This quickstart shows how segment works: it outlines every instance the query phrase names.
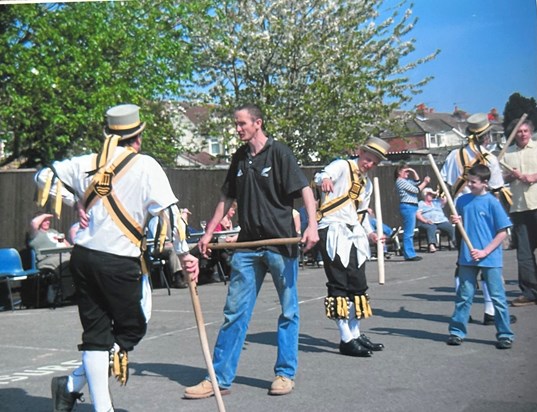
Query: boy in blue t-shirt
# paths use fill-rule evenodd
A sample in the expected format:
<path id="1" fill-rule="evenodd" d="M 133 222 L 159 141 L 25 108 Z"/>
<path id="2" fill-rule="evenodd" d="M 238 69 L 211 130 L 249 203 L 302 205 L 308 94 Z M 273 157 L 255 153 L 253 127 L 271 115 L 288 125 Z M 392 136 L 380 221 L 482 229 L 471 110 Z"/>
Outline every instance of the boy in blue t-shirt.
<path id="1" fill-rule="evenodd" d="M 491 194 L 487 190 L 491 170 L 487 166 L 479 164 L 472 167 L 468 172 L 467 185 L 471 192 L 460 197 L 455 205 L 459 216 L 452 216 L 452 223 L 462 221 L 473 248 L 472 250 L 462 241 L 458 260 L 460 284 L 456 294 L 455 309 L 449 324 L 449 331 L 450 335 L 447 341 L 447 345 L 461 345 L 467 333 L 467 326 L 477 282 L 477 275 L 481 270 L 490 293 L 495 313 L 496 337 L 498 341 L 495 346 L 499 349 L 511 349 L 514 335 L 510 327 L 510 317 L 502 277 L 502 242 L 507 236 L 507 229 L 512 225 L 506 213 L 498 200 Z"/>

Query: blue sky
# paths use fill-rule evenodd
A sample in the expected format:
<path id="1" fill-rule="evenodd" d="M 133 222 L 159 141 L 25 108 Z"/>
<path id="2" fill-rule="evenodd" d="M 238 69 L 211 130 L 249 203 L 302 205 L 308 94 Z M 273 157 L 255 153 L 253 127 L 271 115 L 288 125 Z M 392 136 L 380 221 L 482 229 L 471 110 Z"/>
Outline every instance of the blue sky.
<path id="1" fill-rule="evenodd" d="M 428 76 L 436 77 L 423 90 L 422 94 L 416 96 L 411 104 L 402 108 L 411 109 L 419 103 L 423 103 L 439 112 L 452 112 L 455 105 L 469 113 L 487 112 L 494 106 L 501 114 L 510 95 L 518 91 L 523 96 L 537 98 L 537 0 L 414 0 L 413 16 L 420 18 L 414 29 L 407 35 L 416 39 L 416 51 L 410 55 L 412 61 L 427 55 L 438 49 L 442 49 L 436 59 L 421 66 L 408 73 L 413 82 Z M 382 8 L 396 4 L 401 0 L 386 0 Z"/>

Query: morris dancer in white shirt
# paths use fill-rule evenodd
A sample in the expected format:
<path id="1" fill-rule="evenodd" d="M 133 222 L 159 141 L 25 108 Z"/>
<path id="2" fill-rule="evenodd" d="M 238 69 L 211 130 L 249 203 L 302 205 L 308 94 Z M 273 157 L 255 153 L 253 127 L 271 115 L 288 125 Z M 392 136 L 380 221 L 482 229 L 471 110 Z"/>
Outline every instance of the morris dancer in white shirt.
<path id="1" fill-rule="evenodd" d="M 161 215 L 163 231 L 167 222 L 163 210 L 177 202 L 164 171 L 152 157 L 139 154 L 145 123 L 140 123 L 138 106 L 128 104 L 114 107 L 107 111 L 106 139 L 103 150 L 99 155 L 86 155 L 54 163 L 52 168 L 43 168 L 36 176 L 36 181 L 41 190 L 41 204 L 45 204 L 48 193 L 70 205 L 76 200 L 80 216 L 80 230 L 76 233 L 75 244 L 71 256 L 70 265 L 78 297 L 77 301 L 79 314 L 83 329 L 82 342 L 78 347 L 82 354 L 82 365 L 69 376 L 54 377 L 51 384 L 54 412 L 67 412 L 73 409 L 83 387 L 87 382 L 95 412 L 113 412 L 108 384 L 110 357 L 112 357 L 112 374 L 123 384 L 127 383 L 128 373 L 127 353 L 145 336 L 148 315 L 142 308 L 142 273 L 140 256 L 143 245 L 143 229 L 150 215 Z M 199 272 L 197 258 L 190 255 L 183 228 L 177 228 L 176 249 L 183 268 L 195 282 Z"/>
<path id="2" fill-rule="evenodd" d="M 371 137 L 359 148 L 358 158 L 350 160 L 336 160 L 325 167 L 315 178 L 315 182 L 321 189 L 323 194 L 318 212 L 320 247 L 323 258 L 328 290 L 325 300 L 326 316 L 336 321 L 340 334 L 339 350 L 341 354 L 349 356 L 368 357 L 372 355 L 372 351 L 381 351 L 385 346 L 379 343 L 372 343 L 366 335 L 360 333 L 360 320 L 373 315 L 366 292 L 368 288 L 365 273 L 365 261 L 370 258 L 370 241 L 377 243 L 377 233 L 371 229 L 367 215 L 367 211 L 373 188 L 372 182 L 367 175 L 381 160 L 385 160 L 389 144 L 379 138 Z"/>

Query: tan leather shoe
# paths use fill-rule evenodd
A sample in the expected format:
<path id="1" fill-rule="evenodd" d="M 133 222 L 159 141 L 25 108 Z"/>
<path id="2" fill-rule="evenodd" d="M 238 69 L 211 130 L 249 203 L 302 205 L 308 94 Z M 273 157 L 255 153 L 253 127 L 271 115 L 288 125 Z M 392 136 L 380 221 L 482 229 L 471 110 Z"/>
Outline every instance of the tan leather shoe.
<path id="1" fill-rule="evenodd" d="M 513 300 L 511 303 L 512 306 L 517 307 L 533 305 L 537 304 L 536 303 L 536 301 L 529 298 L 523 295 L 521 295 Z"/>
<path id="2" fill-rule="evenodd" d="M 284 395 L 289 394 L 293 390 L 294 386 L 294 381 L 288 378 L 281 376 L 276 376 L 271 385 L 269 392 L 270 395 Z"/>
<path id="3" fill-rule="evenodd" d="M 201 399 L 210 397 L 214 395 L 214 392 L 212 384 L 209 380 L 204 380 L 198 384 L 194 386 L 188 387 L 185 390 L 184 394 L 184 398 L 189 399 Z M 227 389 L 220 388 L 220 394 L 223 396 L 229 394 L 231 390 Z"/>

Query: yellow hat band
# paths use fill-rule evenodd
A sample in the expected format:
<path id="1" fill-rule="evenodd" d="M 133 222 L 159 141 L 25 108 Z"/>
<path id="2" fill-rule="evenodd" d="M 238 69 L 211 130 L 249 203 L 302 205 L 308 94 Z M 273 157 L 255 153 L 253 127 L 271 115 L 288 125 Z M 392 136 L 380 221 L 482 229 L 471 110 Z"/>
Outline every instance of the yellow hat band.
<path id="1" fill-rule="evenodd" d="M 476 134 L 480 133 L 485 130 L 489 127 L 490 127 L 490 124 L 488 124 L 484 125 L 484 126 L 480 128 L 475 130 L 470 130 L 473 132 L 471 133 L 476 133 Z"/>
<path id="2" fill-rule="evenodd" d="M 387 153 L 386 152 L 386 150 L 380 146 L 377 145 L 373 143 L 368 143 L 370 144 L 365 145 L 372 148 L 383 154 Z"/>
<path id="3" fill-rule="evenodd" d="M 107 127 L 111 130 L 128 130 L 136 127 L 140 125 L 141 122 L 139 121 L 136 122 L 131 124 L 123 125 L 110 125 Z"/>

